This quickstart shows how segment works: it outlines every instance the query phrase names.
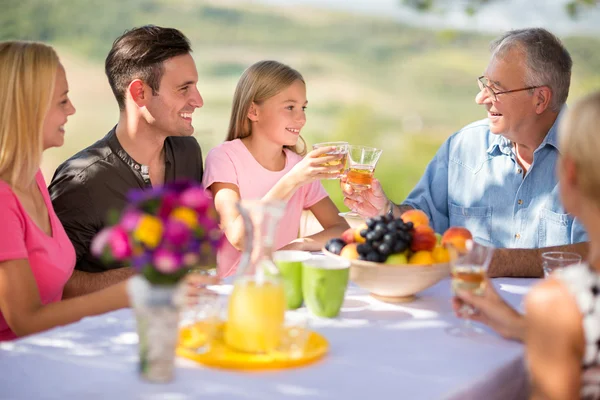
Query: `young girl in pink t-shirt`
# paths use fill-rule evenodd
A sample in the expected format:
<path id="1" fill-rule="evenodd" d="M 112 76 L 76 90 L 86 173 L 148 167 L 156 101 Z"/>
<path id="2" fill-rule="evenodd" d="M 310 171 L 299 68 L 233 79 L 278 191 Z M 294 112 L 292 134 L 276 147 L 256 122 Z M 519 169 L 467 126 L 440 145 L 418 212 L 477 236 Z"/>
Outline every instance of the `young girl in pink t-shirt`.
<path id="1" fill-rule="evenodd" d="M 339 167 L 323 165 L 339 156 L 320 156 L 335 149 L 326 147 L 306 153 L 305 144 L 299 133 L 306 122 L 306 88 L 304 80 L 299 72 L 276 61 L 261 61 L 248 68 L 241 77 L 235 92 L 228 135 L 226 141 L 209 152 L 206 158 L 206 166 L 203 179 L 204 186 L 212 192 L 227 239 L 218 256 L 218 270 L 221 278 L 235 273 L 241 255 L 244 227 L 241 217 L 233 205 L 241 199 L 283 200 L 288 204 L 275 236 L 275 249 L 319 250 L 329 238 L 338 236 L 349 227 L 346 221 L 338 215 L 338 210 L 325 191 L 319 180 L 339 171 Z M 310 210 L 325 230 L 305 238 L 298 238 L 301 214 L 304 209 Z"/>

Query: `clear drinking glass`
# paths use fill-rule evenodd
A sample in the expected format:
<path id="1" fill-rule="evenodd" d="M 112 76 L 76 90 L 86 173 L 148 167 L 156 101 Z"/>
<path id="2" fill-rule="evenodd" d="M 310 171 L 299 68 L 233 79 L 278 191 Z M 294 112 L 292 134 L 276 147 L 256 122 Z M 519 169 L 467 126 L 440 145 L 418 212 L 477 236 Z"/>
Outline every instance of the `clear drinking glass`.
<path id="1" fill-rule="evenodd" d="M 454 295 L 458 290 L 471 292 L 476 295 L 482 295 L 485 289 L 485 278 L 487 270 L 491 261 L 494 249 L 491 247 L 481 245 L 469 239 L 466 243 L 466 251 L 461 251 L 451 246 L 449 248 L 451 255 L 451 287 Z M 470 318 L 466 318 L 460 325 L 451 327 L 447 331 L 450 335 L 466 337 L 480 334 L 484 332 L 471 324 Z M 474 314 L 476 311 L 471 305 L 463 304 L 458 312 L 467 317 Z"/>
<path id="2" fill-rule="evenodd" d="M 581 263 L 582 258 L 579 254 L 575 253 L 558 251 L 553 252 L 546 252 L 542 254 L 542 265 L 545 277 L 548 277 L 554 271 L 558 269 L 569 265 Z"/>
<path id="3" fill-rule="evenodd" d="M 327 179 L 339 179 L 344 172 L 346 165 L 346 163 L 349 145 L 347 142 L 340 141 L 336 142 L 326 142 L 314 144 L 312 145 L 313 150 L 323 147 L 335 147 L 334 150 L 324 154 L 321 157 L 332 155 L 338 155 L 342 158 L 325 163 L 326 166 L 339 166 L 339 172 L 336 174 L 331 174 L 331 177 Z"/>
<path id="4" fill-rule="evenodd" d="M 350 185 L 354 191 L 362 191 L 370 189 L 372 182 L 376 165 L 383 151 L 373 147 L 349 145 L 346 174 L 346 183 Z M 339 214 L 340 216 L 352 218 L 356 218 L 361 216 L 353 210 L 349 212 Z"/>

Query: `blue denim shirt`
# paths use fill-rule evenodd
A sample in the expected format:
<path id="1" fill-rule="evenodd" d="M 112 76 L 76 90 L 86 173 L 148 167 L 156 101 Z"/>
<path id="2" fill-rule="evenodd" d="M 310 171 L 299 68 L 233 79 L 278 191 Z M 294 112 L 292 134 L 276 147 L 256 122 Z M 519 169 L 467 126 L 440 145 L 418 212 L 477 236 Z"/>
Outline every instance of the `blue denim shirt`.
<path id="1" fill-rule="evenodd" d="M 534 248 L 569 244 L 587 241 L 587 235 L 581 223 L 566 212 L 559 198 L 558 180 L 555 173 L 559 154 L 557 140 L 557 124 L 564 112 L 564 108 L 539 147 L 535 150 L 533 163 L 524 178 L 511 142 L 502 136 L 491 133 L 487 119 L 470 124 L 451 136 L 442 146 L 428 166 L 422 178 L 403 203 L 424 211 L 429 215 L 432 225 L 436 232 L 443 232 L 450 226 L 463 226 L 470 230 L 477 242 L 497 247 L 512 248 Z"/>

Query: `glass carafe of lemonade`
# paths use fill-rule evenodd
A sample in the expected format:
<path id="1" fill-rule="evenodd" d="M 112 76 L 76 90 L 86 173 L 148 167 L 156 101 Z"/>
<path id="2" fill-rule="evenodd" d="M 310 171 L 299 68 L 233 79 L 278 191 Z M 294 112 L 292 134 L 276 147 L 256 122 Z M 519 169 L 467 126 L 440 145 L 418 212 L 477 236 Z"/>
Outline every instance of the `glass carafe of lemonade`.
<path id="1" fill-rule="evenodd" d="M 283 331 L 286 303 L 283 285 L 279 278 L 278 270 L 272 259 L 272 249 L 277 225 L 285 210 L 285 202 L 267 202 L 242 200 L 238 205 L 245 227 L 245 244 L 228 305 L 228 317 L 224 332 L 224 341 L 230 347 L 238 351 L 253 353 L 269 353 L 275 350 L 280 344 Z"/>

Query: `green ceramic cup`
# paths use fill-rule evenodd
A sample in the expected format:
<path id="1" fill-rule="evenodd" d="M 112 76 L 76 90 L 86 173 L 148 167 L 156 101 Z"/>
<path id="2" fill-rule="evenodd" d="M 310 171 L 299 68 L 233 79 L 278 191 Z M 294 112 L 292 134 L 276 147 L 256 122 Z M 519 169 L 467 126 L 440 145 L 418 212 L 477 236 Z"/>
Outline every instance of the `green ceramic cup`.
<path id="1" fill-rule="evenodd" d="M 301 307 L 303 302 L 302 287 L 302 266 L 303 262 L 311 258 L 310 253 L 302 251 L 286 250 L 275 251 L 273 255 L 273 260 L 279 270 L 281 279 L 283 283 L 285 292 L 287 307 L 290 311 Z"/>
<path id="2" fill-rule="evenodd" d="M 344 300 L 345 294 L 349 279 L 349 272 L 350 262 L 345 260 L 338 260 L 326 257 L 315 257 L 308 260 L 303 263 L 302 277 L 302 287 L 305 304 L 314 315 L 321 317 L 331 318 L 336 317 L 339 313 Z"/>

